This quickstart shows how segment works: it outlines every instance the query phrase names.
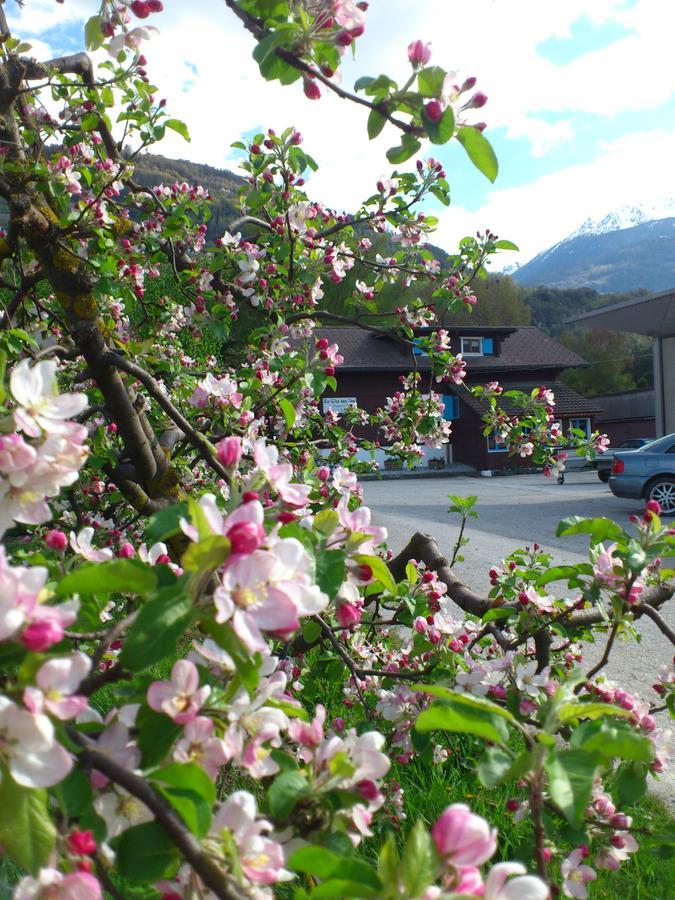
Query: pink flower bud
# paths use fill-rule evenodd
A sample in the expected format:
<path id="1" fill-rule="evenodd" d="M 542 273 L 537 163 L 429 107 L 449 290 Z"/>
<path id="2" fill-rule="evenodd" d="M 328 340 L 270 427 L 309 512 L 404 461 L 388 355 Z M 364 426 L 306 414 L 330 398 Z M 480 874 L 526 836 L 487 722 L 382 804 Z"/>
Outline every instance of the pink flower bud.
<path id="1" fill-rule="evenodd" d="M 50 530 L 45 536 L 45 544 L 51 549 L 62 553 L 66 548 L 68 543 L 67 535 L 64 532 L 57 530 Z"/>
<path id="2" fill-rule="evenodd" d="M 433 826 L 431 834 L 440 856 L 446 861 L 455 866 L 479 866 L 488 860 L 496 851 L 496 829 L 491 830 L 485 819 L 472 813 L 466 804 L 453 804 L 446 809 Z"/>
<path id="3" fill-rule="evenodd" d="M 242 453 L 242 447 L 241 438 L 237 436 L 231 436 L 223 439 L 216 445 L 217 454 L 220 461 L 226 468 L 235 469 L 239 463 Z"/>
<path id="4" fill-rule="evenodd" d="M 139 18 L 143 19 L 148 17 L 151 11 L 148 3 L 143 0 L 135 0 L 132 2 L 130 7 L 132 12 Z"/>
<path id="5" fill-rule="evenodd" d="M 233 554 L 249 554 L 255 551 L 260 545 L 264 536 L 264 532 L 262 527 L 251 521 L 238 522 L 228 531 L 227 536 L 231 543 L 231 549 Z"/>
<path id="6" fill-rule="evenodd" d="M 135 551 L 133 546 L 130 542 L 125 542 L 121 545 L 117 555 L 122 559 L 127 559 L 131 558 L 135 555 Z"/>
<path id="7" fill-rule="evenodd" d="M 426 631 L 427 624 L 425 620 L 422 616 L 418 616 L 415 620 L 414 625 L 414 630 L 420 634 L 424 634 Z"/>
<path id="8" fill-rule="evenodd" d="M 341 627 L 346 628 L 357 624 L 360 622 L 362 615 L 362 610 L 353 604 L 347 602 L 340 605 L 336 611 L 336 617 L 338 622 Z"/>
<path id="9" fill-rule="evenodd" d="M 412 41 L 408 46 L 408 58 L 411 64 L 414 66 L 426 65 L 430 60 L 431 56 L 431 46 L 429 42 L 425 44 L 420 40 Z"/>
<path id="10" fill-rule="evenodd" d="M 74 855 L 81 856 L 91 855 L 95 852 L 97 845 L 92 832 L 88 830 L 86 831 L 74 831 L 69 835 L 67 840 L 69 849 Z"/>
<path id="11" fill-rule="evenodd" d="M 24 630 L 21 636 L 21 640 L 24 646 L 31 652 L 42 652 L 63 639 L 63 628 L 59 623 L 51 619 L 42 619 L 31 623 Z"/>
<path id="12" fill-rule="evenodd" d="M 650 512 L 660 516 L 661 513 L 661 507 L 658 501 L 653 500 L 649 500 L 646 505 L 646 509 Z"/>
<path id="13" fill-rule="evenodd" d="M 617 813 L 610 818 L 610 823 L 613 827 L 623 829 L 627 828 L 629 825 L 629 819 L 625 814 L 621 813 Z"/>
<path id="14" fill-rule="evenodd" d="M 332 722 L 332 726 L 333 730 L 337 733 L 344 731 L 345 727 L 345 720 L 340 717 L 335 717 Z"/>
<path id="15" fill-rule="evenodd" d="M 364 780 L 357 783 L 356 788 L 364 799 L 370 802 L 376 799 L 380 793 L 375 782 L 371 780 Z"/>
<path id="16" fill-rule="evenodd" d="M 303 89 L 306 97 L 311 100 L 318 100 L 321 96 L 321 92 L 319 87 L 314 80 L 305 77 L 303 85 Z"/>
<path id="17" fill-rule="evenodd" d="M 432 99 L 425 104 L 425 110 L 428 117 L 432 122 L 439 122 L 443 115 L 443 107 L 439 100 L 435 99 Z"/>
<path id="18" fill-rule="evenodd" d="M 351 33 L 345 29 L 341 29 L 335 36 L 335 41 L 338 46 L 345 47 L 349 46 L 353 41 L 353 37 Z"/>
<path id="19" fill-rule="evenodd" d="M 317 470 L 317 475 L 318 479 L 322 482 L 326 482 L 330 476 L 330 469 L 326 466 L 322 466 Z"/>
<path id="20" fill-rule="evenodd" d="M 481 92 L 477 92 L 474 94 L 466 105 L 466 108 L 471 109 L 478 109 L 483 107 L 487 102 L 488 96 Z"/>

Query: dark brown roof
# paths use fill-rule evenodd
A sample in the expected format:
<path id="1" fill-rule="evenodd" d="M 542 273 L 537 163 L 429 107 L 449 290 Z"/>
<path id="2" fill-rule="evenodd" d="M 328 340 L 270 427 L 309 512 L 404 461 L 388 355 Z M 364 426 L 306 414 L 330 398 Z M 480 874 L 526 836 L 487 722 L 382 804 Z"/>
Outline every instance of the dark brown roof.
<path id="1" fill-rule="evenodd" d="M 554 392 L 555 398 L 555 414 L 561 416 L 588 416 L 600 412 L 601 408 L 595 398 L 586 398 L 562 382 L 555 381 L 546 383 L 546 387 Z M 483 415 L 488 407 L 486 402 L 474 396 L 467 390 L 459 388 L 453 388 L 459 397 L 478 413 Z M 504 391 L 515 390 L 528 394 L 535 388 L 539 387 L 540 383 L 528 382 L 510 382 L 499 382 Z M 498 404 L 509 415 L 518 414 L 519 408 L 505 399 Z"/>
<path id="2" fill-rule="evenodd" d="M 534 326 L 520 326 L 514 333 L 505 339 L 499 356 L 472 357 L 469 362 L 469 369 L 473 372 L 505 368 L 516 370 L 537 369 L 550 367 L 558 369 L 587 365 L 586 361 L 554 339 L 546 335 Z"/>
<path id="3" fill-rule="evenodd" d="M 503 340 L 500 354 L 495 356 L 471 357 L 467 360 L 470 375 L 482 373 L 488 374 L 497 370 L 523 371 L 546 368 L 561 370 L 565 368 L 587 365 L 583 359 L 540 331 L 534 326 L 521 326 Z M 338 371 L 396 370 L 400 372 L 412 366 L 412 354 L 409 346 L 392 338 L 381 336 L 354 326 L 323 327 L 316 330 L 315 334 L 338 344 L 340 352 L 344 357 L 344 362 Z M 503 334 L 504 329 L 495 329 L 485 326 L 470 329 L 475 333 L 487 336 L 498 331 Z M 422 357 L 417 357 L 417 364 L 420 369 L 428 368 L 429 362 Z M 448 329 L 451 333 L 455 330 L 449 325 Z"/>

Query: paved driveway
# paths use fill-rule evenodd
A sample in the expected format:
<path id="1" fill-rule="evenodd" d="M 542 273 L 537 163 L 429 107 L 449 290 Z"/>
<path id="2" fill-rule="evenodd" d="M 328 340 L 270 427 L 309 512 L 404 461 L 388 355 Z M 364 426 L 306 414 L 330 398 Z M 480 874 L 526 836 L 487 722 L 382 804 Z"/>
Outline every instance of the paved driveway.
<path id="1" fill-rule="evenodd" d="M 463 550 L 465 561 L 456 567 L 457 574 L 472 588 L 480 592 L 488 590 L 488 570 L 516 548 L 537 542 L 553 556 L 553 564 L 572 564 L 587 559 L 587 538 L 580 535 L 555 538 L 557 522 L 570 515 L 607 516 L 627 527 L 629 514 L 643 512 L 641 503 L 615 498 L 594 472 L 572 471 L 563 485 L 539 475 L 502 477 L 416 478 L 370 482 L 364 485 L 365 500 L 373 511 L 377 524 L 386 526 L 389 532 L 389 544 L 397 553 L 416 530 L 431 534 L 437 539 L 442 552 L 449 554 L 457 535 L 458 516 L 447 514 L 448 494 L 477 495 L 478 519 L 471 519 L 466 533 L 471 541 Z M 673 652 L 671 645 L 652 622 L 643 619 L 640 626 L 644 638 L 639 646 L 633 642 L 616 645 L 605 673 L 652 703 L 657 695 L 650 688 L 659 665 L 668 661 Z M 656 791 L 675 808 L 675 780 L 671 777 L 656 784 Z M 587 649 L 588 668 L 601 656 L 603 645 Z M 667 620 L 674 625 L 674 601 L 663 612 Z"/>

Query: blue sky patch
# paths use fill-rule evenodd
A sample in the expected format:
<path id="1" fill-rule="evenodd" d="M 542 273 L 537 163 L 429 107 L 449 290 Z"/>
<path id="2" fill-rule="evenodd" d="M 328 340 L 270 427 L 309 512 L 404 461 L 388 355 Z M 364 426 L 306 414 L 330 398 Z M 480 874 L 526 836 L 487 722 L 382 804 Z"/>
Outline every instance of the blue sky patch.
<path id="1" fill-rule="evenodd" d="M 570 31 L 570 36 L 563 38 L 551 37 L 537 46 L 537 51 L 540 56 L 559 66 L 564 66 L 576 59 L 589 53 L 602 49 L 633 32 L 616 21 L 608 21 L 601 23 L 594 22 L 586 16 L 582 16 L 572 24 Z"/>

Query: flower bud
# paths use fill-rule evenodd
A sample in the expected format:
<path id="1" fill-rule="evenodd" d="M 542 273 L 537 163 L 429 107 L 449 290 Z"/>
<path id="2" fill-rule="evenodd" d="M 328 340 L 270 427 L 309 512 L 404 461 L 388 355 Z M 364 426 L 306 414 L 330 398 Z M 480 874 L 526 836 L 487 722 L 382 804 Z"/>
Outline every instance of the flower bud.
<path id="1" fill-rule="evenodd" d="M 135 555 L 135 551 L 133 545 L 129 542 L 122 543 L 118 552 L 118 557 L 122 559 L 127 559 L 131 558 Z"/>
<path id="2" fill-rule="evenodd" d="M 418 66 L 425 65 L 430 61 L 431 55 L 431 46 L 429 42 L 425 44 L 419 39 L 408 44 L 408 58 L 411 64 L 416 67 Z"/>
<path id="3" fill-rule="evenodd" d="M 325 466 L 321 466 L 317 472 L 317 477 L 321 482 L 325 482 L 329 479 L 330 475 L 330 471 L 329 467 Z"/>
<path id="4" fill-rule="evenodd" d="M 51 619 L 42 619 L 31 623 L 24 630 L 21 636 L 21 640 L 26 649 L 32 652 L 42 652 L 63 639 L 63 628 L 59 623 Z"/>
<path id="5" fill-rule="evenodd" d="M 264 536 L 264 532 L 261 526 L 251 521 L 239 522 L 232 526 L 226 534 L 231 544 L 231 549 L 233 554 L 249 554 L 255 551 L 261 544 Z"/>
<path id="6" fill-rule="evenodd" d="M 306 97 L 311 100 L 318 100 L 321 96 L 321 92 L 319 87 L 314 80 L 306 77 L 303 84 L 303 89 Z"/>
<path id="7" fill-rule="evenodd" d="M 49 531 L 45 536 L 45 543 L 49 548 L 58 552 L 62 552 L 66 549 L 68 542 L 66 534 L 59 530 L 54 529 Z"/>
<path id="8" fill-rule="evenodd" d="M 428 118 L 434 123 L 439 122 L 443 115 L 443 107 L 439 100 L 435 99 L 432 99 L 425 104 L 425 111 Z"/>
<path id="9" fill-rule="evenodd" d="M 332 727 L 335 732 L 339 733 L 345 730 L 345 720 L 340 717 L 335 717 L 332 722 Z"/>
<path id="10" fill-rule="evenodd" d="M 149 5 L 145 0 L 135 0 L 131 4 L 130 8 L 136 17 L 143 19 L 147 18 L 151 12 Z"/>
<path id="11" fill-rule="evenodd" d="M 362 615 L 362 610 L 350 602 L 344 602 L 336 609 L 336 619 L 341 627 L 346 628 L 356 625 L 360 622 Z"/>
<path id="12" fill-rule="evenodd" d="M 229 469 L 235 469 L 239 463 L 242 453 L 242 445 L 241 438 L 237 436 L 231 436 L 222 439 L 216 446 L 218 458 L 223 465 Z"/>
<path id="13" fill-rule="evenodd" d="M 93 834 L 90 830 L 84 831 L 75 830 L 69 835 L 67 841 L 69 850 L 75 855 L 80 856 L 84 856 L 93 854 L 97 847 Z"/>
<path id="14" fill-rule="evenodd" d="M 369 802 L 371 802 L 377 798 L 379 794 L 378 788 L 375 782 L 371 780 L 363 780 L 357 783 L 356 788 L 363 798 Z"/>

